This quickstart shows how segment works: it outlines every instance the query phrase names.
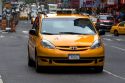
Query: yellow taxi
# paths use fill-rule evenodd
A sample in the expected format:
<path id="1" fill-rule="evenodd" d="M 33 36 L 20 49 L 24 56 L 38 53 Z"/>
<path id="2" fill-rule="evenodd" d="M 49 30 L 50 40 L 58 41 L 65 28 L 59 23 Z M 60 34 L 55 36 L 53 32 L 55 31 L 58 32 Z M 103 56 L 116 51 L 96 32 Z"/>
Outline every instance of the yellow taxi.
<path id="1" fill-rule="evenodd" d="M 93 68 L 96 72 L 101 72 L 103 71 L 104 61 L 104 46 L 102 41 L 100 35 L 104 35 L 105 33 L 106 32 L 102 31 L 97 32 L 93 24 L 89 19 L 88 16 L 78 15 L 73 14 L 69 15 L 65 15 L 61 14 L 60 15 L 56 14 L 58 15 L 46 15 L 44 16 L 42 15 L 36 18 L 33 25 L 32 29 L 29 31 L 28 50 L 28 65 L 31 66 L 35 63 L 35 68 L 38 73 L 41 70 L 40 67 L 62 67 L 60 66 L 69 67 L 69 66 L 76 67 L 89 67 Z"/>
<path id="2" fill-rule="evenodd" d="M 121 22 L 116 25 L 112 26 L 111 30 L 109 31 L 112 33 L 116 36 L 118 36 L 120 34 L 125 34 L 125 21 Z"/>
<path id="3" fill-rule="evenodd" d="M 25 12 L 21 12 L 19 16 L 19 19 L 22 20 L 28 20 L 28 15 L 26 11 Z"/>

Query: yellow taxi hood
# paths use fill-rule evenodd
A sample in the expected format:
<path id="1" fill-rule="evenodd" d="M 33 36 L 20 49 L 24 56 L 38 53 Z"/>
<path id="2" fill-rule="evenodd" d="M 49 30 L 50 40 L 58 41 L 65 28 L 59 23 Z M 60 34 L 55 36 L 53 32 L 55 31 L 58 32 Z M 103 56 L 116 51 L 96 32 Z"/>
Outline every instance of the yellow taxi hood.
<path id="1" fill-rule="evenodd" d="M 93 42 L 97 39 L 98 39 L 98 35 L 42 35 L 42 39 L 48 40 L 50 42 L 56 46 L 91 46 Z"/>

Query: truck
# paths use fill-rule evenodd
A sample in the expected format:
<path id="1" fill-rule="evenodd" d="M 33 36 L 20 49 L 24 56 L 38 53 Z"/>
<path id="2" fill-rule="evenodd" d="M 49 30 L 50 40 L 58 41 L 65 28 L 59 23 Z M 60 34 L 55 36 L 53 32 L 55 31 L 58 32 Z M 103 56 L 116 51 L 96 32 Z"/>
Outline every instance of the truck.
<path id="1" fill-rule="evenodd" d="M 2 5 L 2 0 L 0 0 L 0 22 L 2 19 L 2 7 L 3 3 Z"/>
<path id="2" fill-rule="evenodd" d="M 48 12 L 51 13 L 56 13 L 57 9 L 57 6 L 59 5 L 55 4 L 48 4 Z"/>

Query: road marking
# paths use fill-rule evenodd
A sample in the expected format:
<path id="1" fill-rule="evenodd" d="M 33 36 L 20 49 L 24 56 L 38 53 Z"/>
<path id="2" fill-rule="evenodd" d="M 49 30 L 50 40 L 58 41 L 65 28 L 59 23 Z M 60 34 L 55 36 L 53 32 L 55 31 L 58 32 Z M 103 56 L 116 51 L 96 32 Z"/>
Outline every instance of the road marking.
<path id="1" fill-rule="evenodd" d="M 103 38 L 103 39 L 108 41 L 112 41 L 112 40 L 107 38 Z"/>
<path id="2" fill-rule="evenodd" d="M 112 47 L 120 50 L 125 51 L 125 49 L 114 46 L 110 46 Z"/>
<path id="3" fill-rule="evenodd" d="M 0 38 L 4 38 L 6 36 L 0 35 Z"/>
<path id="4" fill-rule="evenodd" d="M 115 39 L 118 41 L 124 41 L 121 39 Z"/>
<path id="5" fill-rule="evenodd" d="M 27 23 L 29 22 L 25 22 L 23 23 Z"/>
<path id="6" fill-rule="evenodd" d="M 11 30 L 11 28 L 10 27 L 6 27 L 6 30 Z"/>
<path id="7" fill-rule="evenodd" d="M 22 33 L 27 34 L 28 34 L 29 31 L 22 31 Z"/>
<path id="8" fill-rule="evenodd" d="M 5 34 L 9 32 L 2 31 L 3 34 Z"/>
<path id="9" fill-rule="evenodd" d="M 26 38 L 29 38 L 29 36 L 27 35 L 23 36 Z"/>
<path id="10" fill-rule="evenodd" d="M 0 83 L 4 83 L 3 82 L 1 78 L 1 74 L 0 76 Z"/>
<path id="11" fill-rule="evenodd" d="M 112 35 L 104 35 L 108 37 L 114 36 Z"/>
<path id="12" fill-rule="evenodd" d="M 118 75 L 112 73 L 112 72 L 106 70 L 102 70 L 108 74 L 120 79 L 125 80 L 125 78 Z"/>

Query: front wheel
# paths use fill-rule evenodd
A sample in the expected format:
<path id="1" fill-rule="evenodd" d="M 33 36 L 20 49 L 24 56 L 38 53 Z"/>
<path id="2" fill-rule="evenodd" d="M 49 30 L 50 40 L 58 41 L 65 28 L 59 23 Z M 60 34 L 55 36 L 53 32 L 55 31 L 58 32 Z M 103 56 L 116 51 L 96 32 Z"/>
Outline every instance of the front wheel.
<path id="1" fill-rule="evenodd" d="M 29 49 L 29 45 L 28 47 L 28 66 L 33 67 L 34 65 L 34 61 L 31 59 Z"/>
<path id="2" fill-rule="evenodd" d="M 36 55 L 35 60 L 35 68 L 36 72 L 40 73 L 38 72 L 40 72 L 40 67 L 38 63 L 38 57 Z"/>
<path id="3" fill-rule="evenodd" d="M 30 57 L 29 55 L 28 58 L 28 66 L 33 67 L 34 66 L 34 62 Z"/>
<path id="4" fill-rule="evenodd" d="M 118 36 L 119 35 L 117 30 L 114 31 L 114 36 Z"/>
<path id="5" fill-rule="evenodd" d="M 99 67 L 94 67 L 94 71 L 98 73 L 104 72 L 103 71 L 103 66 L 97 66 Z"/>

